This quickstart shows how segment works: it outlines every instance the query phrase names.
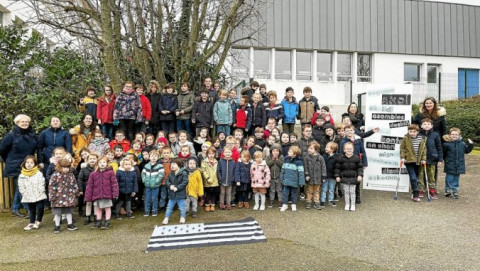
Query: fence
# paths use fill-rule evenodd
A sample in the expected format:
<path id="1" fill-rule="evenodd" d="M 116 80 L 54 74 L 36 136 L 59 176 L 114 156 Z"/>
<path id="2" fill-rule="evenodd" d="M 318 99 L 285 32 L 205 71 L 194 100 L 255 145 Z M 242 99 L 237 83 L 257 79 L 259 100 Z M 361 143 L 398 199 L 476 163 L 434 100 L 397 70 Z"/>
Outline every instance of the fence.
<path id="1" fill-rule="evenodd" d="M 3 212 L 11 208 L 13 200 L 14 192 L 14 186 L 13 179 L 11 178 L 3 178 L 3 172 L 5 165 L 3 162 L 0 162 L 0 176 L 2 176 L 2 181 L 0 185 L 0 212 Z"/>
<path id="2" fill-rule="evenodd" d="M 420 83 L 413 82 L 413 92 L 412 103 L 417 104 L 421 103 L 425 97 L 435 97 L 440 104 L 442 101 L 451 100 L 457 100 L 459 97 L 459 89 L 458 74 L 452 73 L 439 73 L 437 80 L 430 79 L 430 83 L 426 78 L 421 78 Z"/>

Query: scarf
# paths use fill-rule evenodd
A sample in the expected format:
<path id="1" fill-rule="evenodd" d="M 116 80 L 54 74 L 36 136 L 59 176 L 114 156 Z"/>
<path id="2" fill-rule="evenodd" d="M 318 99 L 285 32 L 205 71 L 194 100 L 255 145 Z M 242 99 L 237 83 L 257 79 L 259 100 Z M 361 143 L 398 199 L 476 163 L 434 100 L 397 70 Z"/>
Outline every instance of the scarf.
<path id="1" fill-rule="evenodd" d="M 33 168 L 29 170 L 25 168 L 22 167 L 21 172 L 21 174 L 26 176 L 29 177 L 30 177 L 34 175 L 38 172 L 38 167 L 36 166 L 34 167 Z"/>
<path id="2" fill-rule="evenodd" d="M 101 139 L 93 139 L 92 142 L 97 146 L 98 146 L 105 143 L 105 139 L 103 138 Z"/>

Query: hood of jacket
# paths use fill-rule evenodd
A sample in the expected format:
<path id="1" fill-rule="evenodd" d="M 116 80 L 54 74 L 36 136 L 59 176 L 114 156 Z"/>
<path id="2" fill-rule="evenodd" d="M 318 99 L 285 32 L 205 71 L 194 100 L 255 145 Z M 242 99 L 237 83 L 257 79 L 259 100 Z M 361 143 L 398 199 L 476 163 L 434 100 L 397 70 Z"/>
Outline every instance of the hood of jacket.
<path id="1" fill-rule="evenodd" d="M 443 107 L 439 106 L 438 109 L 438 115 L 439 117 L 447 115 L 446 114 L 446 109 Z M 425 111 L 424 106 L 423 108 L 423 103 L 420 103 L 419 106 L 419 113 L 423 114 Z"/>

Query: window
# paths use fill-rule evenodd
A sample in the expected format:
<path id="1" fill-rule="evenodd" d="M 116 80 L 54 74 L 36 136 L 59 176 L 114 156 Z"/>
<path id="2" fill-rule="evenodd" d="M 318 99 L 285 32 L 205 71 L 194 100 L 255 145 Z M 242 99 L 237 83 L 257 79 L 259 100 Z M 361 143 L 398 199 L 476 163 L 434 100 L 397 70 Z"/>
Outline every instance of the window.
<path id="1" fill-rule="evenodd" d="M 427 83 L 431 83 L 436 84 L 438 81 L 438 68 L 440 68 L 436 65 L 427 65 Z"/>
<path id="2" fill-rule="evenodd" d="M 3 21 L 4 15 L 2 11 L 0 11 L 0 26 L 3 26 Z"/>
<path id="3" fill-rule="evenodd" d="M 337 81 L 349 81 L 351 78 L 351 72 L 352 68 L 351 59 L 351 54 L 347 53 L 338 53 L 337 58 Z"/>
<path id="4" fill-rule="evenodd" d="M 249 55 L 249 50 L 247 49 L 233 49 L 232 52 L 232 59 L 233 57 L 232 66 L 232 76 L 239 80 L 242 80 L 249 79 L 249 68 L 250 64 Z"/>
<path id="5" fill-rule="evenodd" d="M 309 52 L 297 52 L 296 55 L 296 79 L 299 80 L 312 80 L 312 76 L 311 53 Z"/>
<path id="6" fill-rule="evenodd" d="M 370 55 L 360 54 L 358 54 L 357 61 L 357 81 L 360 82 L 371 82 L 371 66 Z"/>
<path id="7" fill-rule="evenodd" d="M 254 78 L 259 79 L 270 79 L 270 51 L 268 50 L 254 50 Z"/>
<path id="8" fill-rule="evenodd" d="M 420 78 L 421 64 L 405 63 L 404 66 L 404 81 L 416 82 L 420 82 Z"/>
<path id="9" fill-rule="evenodd" d="M 276 51 L 275 54 L 275 79 L 287 79 L 287 80 L 291 79 L 292 75 L 291 68 L 291 52 L 289 51 Z"/>
<path id="10" fill-rule="evenodd" d="M 327 53 L 319 52 L 317 54 L 317 80 L 320 81 L 332 81 L 332 57 L 331 53 Z"/>

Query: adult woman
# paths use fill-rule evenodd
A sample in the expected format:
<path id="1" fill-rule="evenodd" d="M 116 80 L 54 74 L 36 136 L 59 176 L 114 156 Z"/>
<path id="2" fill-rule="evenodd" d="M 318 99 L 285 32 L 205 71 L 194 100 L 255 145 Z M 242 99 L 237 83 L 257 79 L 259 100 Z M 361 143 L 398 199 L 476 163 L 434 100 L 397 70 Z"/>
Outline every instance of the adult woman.
<path id="1" fill-rule="evenodd" d="M 354 124 L 355 129 L 360 131 L 361 130 L 363 131 L 365 128 L 365 124 L 364 115 L 360 112 L 358 112 L 358 105 L 354 102 L 353 102 L 348 106 L 347 111 L 347 113 L 342 114 L 342 120 L 344 116 L 348 116 L 350 119 L 353 126 Z"/>
<path id="2" fill-rule="evenodd" d="M 67 131 L 61 128 L 61 122 L 59 118 L 54 116 L 50 121 L 50 127 L 46 129 L 41 132 L 38 139 L 38 143 L 39 155 L 38 160 L 40 164 L 44 164 L 43 165 L 45 175 L 47 170 L 50 163 L 50 159 L 53 154 L 53 150 L 57 147 L 63 147 L 67 152 L 72 153 L 72 143 L 71 138 Z"/>
<path id="3" fill-rule="evenodd" d="M 159 117 L 160 113 L 158 108 L 158 104 L 161 97 L 161 93 L 160 84 L 155 80 L 151 80 L 148 88 L 146 96 L 150 101 L 152 113 L 149 127 L 147 128 L 147 132 L 151 133 L 155 135 L 160 129 L 160 124 Z"/>
<path id="4" fill-rule="evenodd" d="M 416 124 L 421 125 L 421 120 L 425 118 L 430 118 L 433 122 L 433 131 L 438 133 L 441 139 L 447 132 L 445 116 L 446 116 L 446 111 L 443 107 L 439 107 L 437 102 L 435 98 L 431 97 L 428 97 L 420 104 L 419 111 L 413 120 L 413 123 Z"/>
<path id="5" fill-rule="evenodd" d="M 14 122 L 15 124 L 11 132 L 10 132 L 5 136 L 0 144 L 0 155 L 6 164 L 3 178 L 11 177 L 14 181 L 15 191 L 12 209 L 12 215 L 20 217 L 24 217 L 19 212 L 21 201 L 21 195 L 18 189 L 18 179 L 21 169 L 21 164 L 27 155 L 34 155 L 38 148 L 37 138 L 35 132 L 30 125 L 31 121 L 30 117 L 21 113 L 15 117 Z M 28 211 L 28 207 L 26 204 L 22 204 L 24 209 Z"/>
<path id="6" fill-rule="evenodd" d="M 77 167 L 81 160 L 81 156 L 80 153 L 83 148 L 87 148 L 91 141 L 94 136 L 95 129 L 99 129 L 96 124 L 93 120 L 93 116 L 88 114 L 83 116 L 80 124 L 69 130 L 71 136 L 72 144 L 72 148 L 74 155 L 74 166 Z"/>
<path id="7" fill-rule="evenodd" d="M 133 88 L 133 82 L 127 81 L 124 85 L 122 92 L 117 96 L 115 104 L 113 113 L 114 125 L 119 125 L 119 129 L 123 131 L 127 135 L 127 139 L 130 141 L 134 140 L 135 124 L 137 122 L 142 121 L 142 109 L 140 97 L 136 93 Z"/>
<path id="8" fill-rule="evenodd" d="M 97 116 L 98 124 L 101 126 L 102 132 L 109 140 L 113 140 L 113 113 L 115 101 L 115 95 L 113 89 L 109 84 L 104 87 L 104 93 L 98 100 L 97 112 Z"/>

